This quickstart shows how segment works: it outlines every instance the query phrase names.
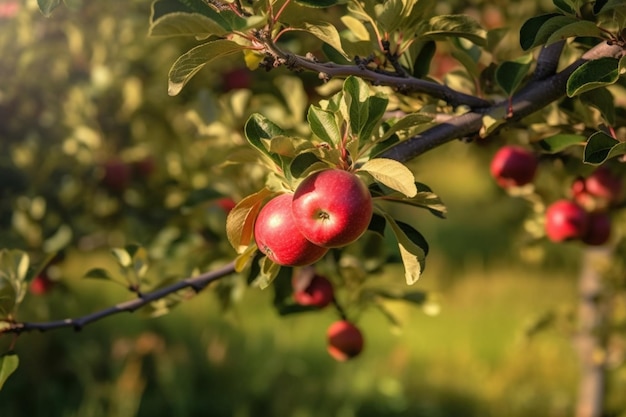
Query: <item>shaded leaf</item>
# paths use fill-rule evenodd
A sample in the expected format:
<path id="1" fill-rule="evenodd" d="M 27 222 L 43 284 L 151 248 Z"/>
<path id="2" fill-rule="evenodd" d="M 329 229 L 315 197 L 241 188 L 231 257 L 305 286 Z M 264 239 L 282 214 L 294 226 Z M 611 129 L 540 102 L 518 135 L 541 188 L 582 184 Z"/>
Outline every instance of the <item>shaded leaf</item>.
<path id="1" fill-rule="evenodd" d="M 413 174 L 406 166 L 399 162 L 394 160 L 383 158 L 375 158 L 366 162 L 360 167 L 358 171 L 364 171 L 371 175 L 377 181 L 392 189 L 400 192 L 409 197 L 414 197 L 417 193 L 417 189 L 415 185 L 415 179 Z"/>
<path id="2" fill-rule="evenodd" d="M 4 384 L 9 377 L 15 372 L 19 365 L 19 358 L 17 354 L 14 353 L 11 353 L 0 356 L 0 391 Z"/>
<path id="3" fill-rule="evenodd" d="M 602 32 L 598 26 L 594 22 L 583 20 L 578 20 L 569 24 L 568 24 L 553 32 L 548 38 L 545 43 L 547 45 L 572 37 L 595 37 L 602 38 Z"/>
<path id="4" fill-rule="evenodd" d="M 587 61 L 579 67 L 572 73 L 567 82 L 567 96 L 572 97 L 587 91 L 604 86 L 613 84 L 619 79 L 620 73 L 620 60 L 610 57 L 606 57 L 595 60 Z"/>
<path id="5" fill-rule="evenodd" d="M 110 280 L 114 280 L 110 273 L 105 269 L 103 268 L 94 268 L 87 271 L 82 278 L 91 279 Z"/>
<path id="6" fill-rule="evenodd" d="M 513 61 L 506 61 L 501 63 L 496 69 L 495 76 L 496 81 L 500 87 L 504 90 L 506 94 L 510 96 L 517 90 L 524 78 L 528 74 L 532 61 L 532 55 L 528 54 Z"/>
<path id="7" fill-rule="evenodd" d="M 571 134 L 558 134 L 553 136 L 546 138 L 540 141 L 539 144 L 542 149 L 548 153 L 557 153 L 562 151 L 567 148 L 572 146 L 583 145 L 587 138 L 581 135 Z"/>
<path id="8" fill-rule="evenodd" d="M 289 170 L 294 178 L 299 178 L 304 177 L 317 170 L 327 169 L 329 166 L 326 162 L 322 161 L 314 152 L 305 152 L 296 156 L 291 163 L 289 167 Z"/>
<path id="9" fill-rule="evenodd" d="M 601 114 L 609 125 L 615 125 L 616 121 L 616 117 L 615 102 L 613 94 L 606 88 L 601 87 L 583 93 L 579 96 L 582 102 L 595 108 L 600 111 Z"/>
<path id="10" fill-rule="evenodd" d="M 372 217 L 368 226 L 368 230 L 373 232 L 377 234 L 382 237 L 384 237 L 384 231 L 386 227 L 386 222 L 385 217 L 380 215 L 376 213 L 373 213 Z"/>
<path id="11" fill-rule="evenodd" d="M 245 47 L 229 40 L 222 39 L 218 39 L 193 48 L 178 58 L 172 66 L 169 72 L 168 94 L 171 96 L 177 95 L 191 78 L 208 63 L 214 60 L 222 58 L 242 51 Z"/>
<path id="12" fill-rule="evenodd" d="M 51 12 L 57 7 L 61 4 L 61 0 L 37 0 L 37 3 L 41 12 L 47 17 L 50 16 Z"/>
<path id="13" fill-rule="evenodd" d="M 551 13 L 530 18 L 523 24 L 520 30 L 520 44 L 523 50 L 528 50 L 543 43 L 547 40 L 547 36 L 545 39 L 539 38 L 539 31 L 545 23 L 552 19 L 563 15 L 556 13 Z"/>
<path id="14" fill-rule="evenodd" d="M 295 3 L 308 7 L 317 8 L 324 8 L 333 6 L 338 4 L 340 2 L 337 0 L 295 0 Z"/>
<path id="15" fill-rule="evenodd" d="M 258 113 L 253 113 L 248 119 L 244 127 L 245 136 L 249 143 L 263 154 L 268 157 L 279 166 L 281 166 L 282 162 L 279 156 L 269 151 L 263 141 L 271 139 L 277 136 L 284 136 L 284 130 L 264 116 Z"/>
<path id="16" fill-rule="evenodd" d="M 584 149 L 584 154 L 583 161 L 588 164 L 597 165 L 601 164 L 609 159 L 617 156 L 626 154 L 626 143 L 617 140 L 604 132 L 599 131 L 590 136 Z"/>
<path id="17" fill-rule="evenodd" d="M 310 106 L 307 115 L 307 120 L 312 132 L 322 140 L 332 145 L 340 144 L 341 138 L 341 133 L 334 113 L 316 106 Z"/>

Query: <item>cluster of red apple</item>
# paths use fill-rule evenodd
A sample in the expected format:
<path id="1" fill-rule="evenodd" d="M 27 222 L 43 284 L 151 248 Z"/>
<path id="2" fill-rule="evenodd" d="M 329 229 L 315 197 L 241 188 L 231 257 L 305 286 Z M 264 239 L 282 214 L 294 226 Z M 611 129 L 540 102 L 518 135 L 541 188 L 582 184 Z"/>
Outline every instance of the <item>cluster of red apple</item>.
<path id="1" fill-rule="evenodd" d="M 330 248 L 342 247 L 353 242 L 363 234 L 369 225 L 373 212 L 372 197 L 364 183 L 353 173 L 339 169 L 328 169 L 311 174 L 300 183 L 293 194 L 282 194 L 270 200 L 260 211 L 255 221 L 254 230 L 255 241 L 260 251 L 276 264 L 287 266 L 303 266 L 312 264 L 322 258 Z"/>
<path id="2" fill-rule="evenodd" d="M 560 242 L 579 239 L 584 243 L 590 245 L 603 245 L 609 240 L 611 232 L 611 223 L 610 210 L 622 197 L 622 180 L 605 167 L 600 167 L 585 178 L 581 177 L 576 179 L 571 186 L 571 198 L 561 199 L 549 205 L 545 214 L 545 234 L 551 241 Z M 504 146 L 495 154 L 490 167 L 491 174 L 499 185 L 504 188 L 519 187 L 531 183 L 534 179 L 538 164 L 536 156 L 530 151 L 518 146 Z"/>
<path id="3" fill-rule="evenodd" d="M 349 321 L 344 318 L 331 324 L 327 331 L 327 349 L 329 354 L 337 361 L 345 361 L 358 355 L 362 351 L 364 343 L 364 338 L 359 328 Z M 325 277 L 318 274 L 300 274 L 294 276 L 292 281 L 293 289 L 293 296 L 296 303 L 303 306 L 322 308 L 326 307 L 335 301 L 333 284 Z"/>

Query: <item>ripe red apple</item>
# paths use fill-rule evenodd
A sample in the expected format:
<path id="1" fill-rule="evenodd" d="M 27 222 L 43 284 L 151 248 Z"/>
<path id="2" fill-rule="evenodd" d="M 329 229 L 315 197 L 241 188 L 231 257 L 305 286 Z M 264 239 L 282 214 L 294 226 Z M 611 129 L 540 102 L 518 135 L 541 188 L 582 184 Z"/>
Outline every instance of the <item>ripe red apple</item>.
<path id="1" fill-rule="evenodd" d="M 222 75 L 222 86 L 224 91 L 227 92 L 234 89 L 242 89 L 249 88 L 252 83 L 252 78 L 251 71 L 246 68 L 236 68 L 223 74 Z"/>
<path id="2" fill-rule="evenodd" d="M 325 277 L 321 275 L 315 274 L 311 276 L 301 275 L 295 275 L 292 281 L 294 299 L 299 305 L 308 306 L 314 306 L 320 308 L 326 307 L 328 305 L 334 300 L 334 292 L 332 283 Z"/>
<path id="3" fill-rule="evenodd" d="M 552 204 L 547 208 L 545 216 L 545 228 L 546 234 L 551 241 L 558 242 L 581 238 L 586 234 L 589 223 L 589 214 L 580 206 L 572 201 L 563 199 Z"/>
<path id="4" fill-rule="evenodd" d="M 588 245 L 599 246 L 608 242 L 611 234 L 611 216 L 606 212 L 595 212 L 588 215 L 588 227 L 586 232 L 582 237 L 582 241 Z"/>
<path id="5" fill-rule="evenodd" d="M 236 203 L 232 198 L 228 197 L 223 197 L 216 200 L 215 204 L 220 208 L 227 214 L 236 206 Z"/>
<path id="6" fill-rule="evenodd" d="M 358 355 L 362 351 L 364 343 L 364 339 L 360 330 L 353 324 L 346 320 L 341 320 L 332 324 L 327 331 L 328 352 L 332 357 L 338 361 L 345 361 Z"/>
<path id="7" fill-rule="evenodd" d="M 269 201 L 261 210 L 256 219 L 254 227 L 254 235 L 259 250 L 275 263 L 286 266 L 302 266 L 311 264 L 322 258 L 328 250 L 312 243 L 306 239 L 298 229 L 295 223 L 291 208 L 293 194 L 283 194 Z"/>
<path id="8" fill-rule="evenodd" d="M 112 191 L 117 192 L 124 191 L 130 183 L 132 175 L 132 168 L 125 162 L 117 158 L 106 161 L 103 165 L 104 173 L 102 179 L 102 184 Z"/>
<path id="9" fill-rule="evenodd" d="M 607 168 L 605 167 L 600 167 L 591 174 L 585 179 L 585 191 L 593 196 L 607 200 L 610 203 L 614 202 L 620 199 L 622 195 L 622 189 L 623 183 L 622 178 L 616 175 Z"/>
<path id="10" fill-rule="evenodd" d="M 491 161 L 490 170 L 492 176 L 501 187 L 506 188 L 523 186 L 533 181 L 538 165 L 537 157 L 533 153 L 526 149 L 519 146 L 511 145 L 502 147 L 498 150 Z"/>
<path id="11" fill-rule="evenodd" d="M 326 247 L 341 247 L 353 242 L 363 234 L 369 225 L 373 211 L 372 197 L 364 183 L 354 174 L 337 168 L 317 172 L 304 179 L 297 188 L 293 197 L 292 209 L 298 228 L 307 239 L 318 245 Z"/>
<path id="12" fill-rule="evenodd" d="M 51 290 L 54 285 L 54 283 L 48 276 L 44 271 L 31 280 L 29 286 L 29 290 L 32 294 L 37 295 L 43 295 L 47 293 Z"/>

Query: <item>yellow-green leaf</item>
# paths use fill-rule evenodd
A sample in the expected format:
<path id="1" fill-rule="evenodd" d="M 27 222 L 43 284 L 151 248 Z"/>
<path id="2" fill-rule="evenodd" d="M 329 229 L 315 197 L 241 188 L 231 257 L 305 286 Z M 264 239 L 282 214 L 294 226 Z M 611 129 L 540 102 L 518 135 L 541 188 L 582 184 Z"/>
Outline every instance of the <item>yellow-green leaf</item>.
<path id="1" fill-rule="evenodd" d="M 227 218 L 226 226 L 227 236 L 229 241 L 232 246 L 239 254 L 243 253 L 251 242 L 253 237 L 254 222 L 260 210 L 264 200 L 274 193 L 265 187 L 258 192 L 248 196 L 239 202 L 230 212 Z"/>
<path id="2" fill-rule="evenodd" d="M 381 158 L 376 158 L 368 161 L 359 168 L 359 171 L 364 171 L 368 173 L 378 182 L 392 189 L 400 192 L 408 197 L 414 197 L 417 193 L 417 188 L 415 184 L 415 179 L 413 174 L 406 166 L 399 162 L 391 159 Z"/>
<path id="3" fill-rule="evenodd" d="M 10 375 L 14 373 L 14 371 L 18 368 L 19 364 L 19 359 L 17 355 L 13 353 L 8 354 L 4 355 L 0 358 L 0 390 L 1 390 L 5 382 Z"/>

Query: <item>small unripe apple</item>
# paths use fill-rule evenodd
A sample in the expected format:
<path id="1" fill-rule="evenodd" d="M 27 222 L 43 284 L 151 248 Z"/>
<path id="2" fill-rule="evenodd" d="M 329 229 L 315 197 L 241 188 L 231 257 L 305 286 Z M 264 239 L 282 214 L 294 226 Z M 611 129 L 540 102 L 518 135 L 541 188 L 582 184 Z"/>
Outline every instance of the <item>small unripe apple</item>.
<path id="1" fill-rule="evenodd" d="M 611 234 L 611 216 L 606 212 L 596 212 L 588 214 L 588 225 L 586 233 L 583 235 L 582 240 L 586 244 L 594 246 L 599 246 L 608 242 Z"/>
<path id="2" fill-rule="evenodd" d="M 341 320 L 333 323 L 327 330 L 327 340 L 328 344 L 327 349 L 329 354 L 338 361 L 346 361 L 360 354 L 363 348 L 364 340 L 362 333 L 354 324 L 346 320 Z"/>
<path id="3" fill-rule="evenodd" d="M 332 283 L 325 277 L 321 275 L 315 274 L 312 276 L 295 275 L 292 281 L 294 299 L 297 304 L 305 306 L 314 306 L 320 308 L 326 307 L 328 305 L 334 300 L 334 291 Z"/>
<path id="4" fill-rule="evenodd" d="M 372 197 L 364 183 L 354 174 L 337 168 L 317 172 L 304 179 L 297 188 L 293 197 L 292 209 L 299 230 L 310 241 L 320 246 L 329 247 L 341 247 L 353 242 L 361 236 L 368 227 L 373 213 Z"/>
<path id="5" fill-rule="evenodd" d="M 533 153 L 526 149 L 519 146 L 509 145 L 501 148 L 497 151 L 492 160 L 490 166 L 490 171 L 497 184 L 504 188 L 517 187 L 531 183 L 535 176 L 538 165 L 537 157 Z"/>
<path id="6" fill-rule="evenodd" d="M 552 204 L 547 208 L 545 216 L 545 229 L 547 237 L 554 242 L 559 242 L 581 238 L 586 234 L 589 223 L 589 217 L 587 212 L 580 206 L 572 201 L 563 199 Z"/>
<path id="7" fill-rule="evenodd" d="M 298 229 L 291 209 L 293 194 L 283 194 L 269 201 L 260 211 L 255 221 L 254 230 L 255 240 L 260 251 L 275 263 L 285 266 L 303 266 L 312 264 L 322 258 L 327 253 L 328 249 L 314 244 L 306 239 Z"/>

